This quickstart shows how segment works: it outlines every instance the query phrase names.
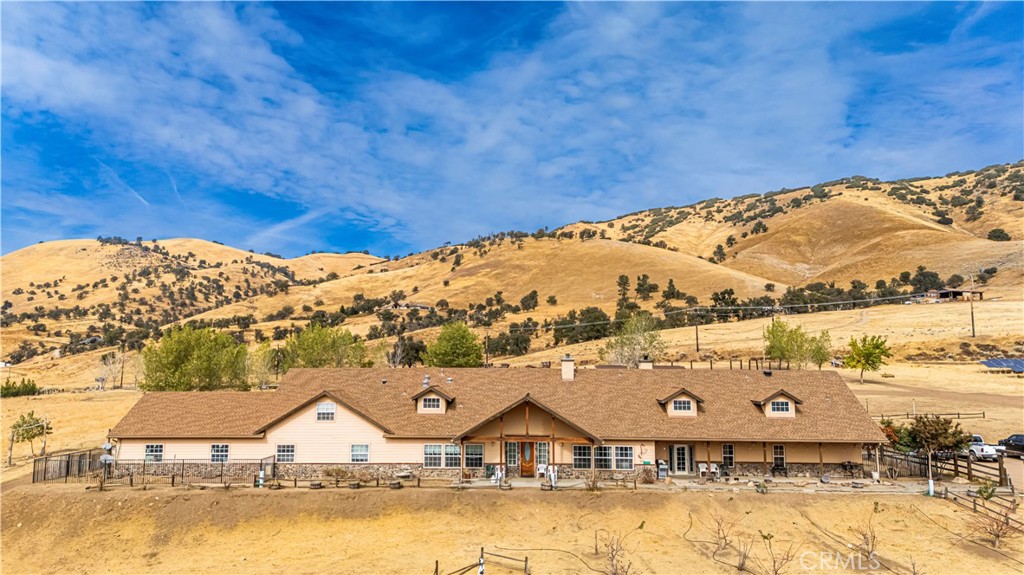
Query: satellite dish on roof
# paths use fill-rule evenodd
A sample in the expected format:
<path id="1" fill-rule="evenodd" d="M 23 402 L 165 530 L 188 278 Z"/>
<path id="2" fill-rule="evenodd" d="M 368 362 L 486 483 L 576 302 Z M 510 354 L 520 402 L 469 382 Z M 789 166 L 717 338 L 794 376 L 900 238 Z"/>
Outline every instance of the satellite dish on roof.
<path id="1" fill-rule="evenodd" d="M 110 464 L 114 463 L 115 459 L 112 455 L 106 454 L 102 454 L 99 459 L 102 464 Z"/>
<path id="2" fill-rule="evenodd" d="M 109 451 L 111 450 L 113 446 L 108 442 L 101 445 L 101 449 L 106 450 L 104 451 Z"/>

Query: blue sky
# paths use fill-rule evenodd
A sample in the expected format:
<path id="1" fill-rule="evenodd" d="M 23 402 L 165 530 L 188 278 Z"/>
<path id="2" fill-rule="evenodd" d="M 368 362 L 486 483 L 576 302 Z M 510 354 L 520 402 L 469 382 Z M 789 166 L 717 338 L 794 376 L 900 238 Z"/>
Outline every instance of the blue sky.
<path id="1" fill-rule="evenodd" d="M 804 185 L 856 174 L 884 178 L 936 175 L 1024 158 L 1024 16 L 1021 3 L 295 3 L 271 4 L 181 3 L 2 3 L 2 251 L 6 253 L 41 240 L 118 235 L 133 238 L 197 237 L 292 256 L 315 250 L 364 250 L 391 256 L 501 230 L 552 227 L 582 219 L 599 220 L 646 208 Z"/>

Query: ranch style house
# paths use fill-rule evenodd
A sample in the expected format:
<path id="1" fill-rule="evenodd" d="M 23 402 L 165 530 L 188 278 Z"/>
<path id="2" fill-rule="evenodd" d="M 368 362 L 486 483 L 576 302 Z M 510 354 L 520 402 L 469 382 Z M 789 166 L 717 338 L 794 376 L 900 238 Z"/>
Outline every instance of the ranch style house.
<path id="1" fill-rule="evenodd" d="M 714 467 L 734 475 L 863 472 L 861 449 L 888 441 L 837 373 L 828 371 L 689 370 L 657 367 L 647 361 L 638 369 L 578 369 L 568 356 L 558 369 L 432 368 L 377 368 L 291 369 L 274 392 L 147 392 L 109 434 L 117 460 L 144 460 L 153 467 L 169 462 L 225 463 L 272 458 L 277 476 L 320 477 L 327 466 L 366 471 L 383 477 L 412 471 L 422 477 L 483 477 L 492 466 L 505 465 L 507 477 L 534 477 L 556 466 L 560 478 L 632 476 L 662 460 L 672 475 L 698 475 Z"/>

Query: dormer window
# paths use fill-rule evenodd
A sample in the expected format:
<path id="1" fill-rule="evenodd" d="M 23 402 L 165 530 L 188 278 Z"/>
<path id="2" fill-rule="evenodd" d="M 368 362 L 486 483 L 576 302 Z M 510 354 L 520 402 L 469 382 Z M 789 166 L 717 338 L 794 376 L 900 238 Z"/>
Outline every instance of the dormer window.
<path id="1" fill-rule="evenodd" d="M 673 400 L 672 409 L 675 411 L 692 411 L 692 401 L 688 399 L 677 399 Z"/>
<path id="2" fill-rule="evenodd" d="M 796 408 L 803 403 L 800 399 L 783 389 L 781 389 L 762 400 L 751 400 L 767 417 L 797 417 Z"/>
<path id="3" fill-rule="evenodd" d="M 424 389 L 412 397 L 418 413 L 428 414 L 445 414 L 454 402 L 454 398 L 433 385 Z"/>
<path id="4" fill-rule="evenodd" d="M 703 400 L 685 389 L 681 388 L 664 398 L 658 400 L 669 416 L 697 416 L 697 409 Z"/>

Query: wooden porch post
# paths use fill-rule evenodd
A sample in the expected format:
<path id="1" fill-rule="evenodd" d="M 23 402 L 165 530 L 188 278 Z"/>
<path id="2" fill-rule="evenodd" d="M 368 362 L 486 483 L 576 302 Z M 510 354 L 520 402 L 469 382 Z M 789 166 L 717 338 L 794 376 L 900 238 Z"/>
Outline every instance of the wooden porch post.
<path id="1" fill-rule="evenodd" d="M 506 450 L 504 438 L 503 427 L 503 414 L 499 418 L 499 461 L 498 465 L 503 468 L 506 462 Z"/>
<path id="2" fill-rule="evenodd" d="M 879 478 L 881 478 L 880 469 L 880 452 L 883 444 L 877 444 L 875 450 L 875 456 L 876 472 L 879 473 Z"/>
<path id="3" fill-rule="evenodd" d="M 824 474 L 823 453 L 822 442 L 818 442 L 819 462 L 819 476 L 823 476 Z"/>
<path id="4" fill-rule="evenodd" d="M 708 472 L 708 479 L 712 478 L 711 477 L 711 458 L 710 441 L 706 441 L 706 457 Z"/>
<path id="5" fill-rule="evenodd" d="M 460 438 L 460 468 L 459 483 L 461 483 L 464 477 L 465 473 L 465 467 L 464 438 Z"/>
<path id="6" fill-rule="evenodd" d="M 762 442 L 763 462 L 763 470 L 764 474 L 768 474 L 767 455 L 767 451 L 766 442 Z"/>
<path id="7" fill-rule="evenodd" d="M 525 413 L 524 417 L 525 427 L 525 435 L 529 437 L 529 403 L 525 403 L 524 408 L 525 406 Z"/>
<path id="8" fill-rule="evenodd" d="M 549 463 L 552 467 L 556 465 L 556 459 L 555 454 L 557 450 L 555 440 L 555 430 L 556 426 L 555 422 L 555 418 L 552 414 L 551 419 L 551 444 L 549 457 L 550 459 Z"/>

